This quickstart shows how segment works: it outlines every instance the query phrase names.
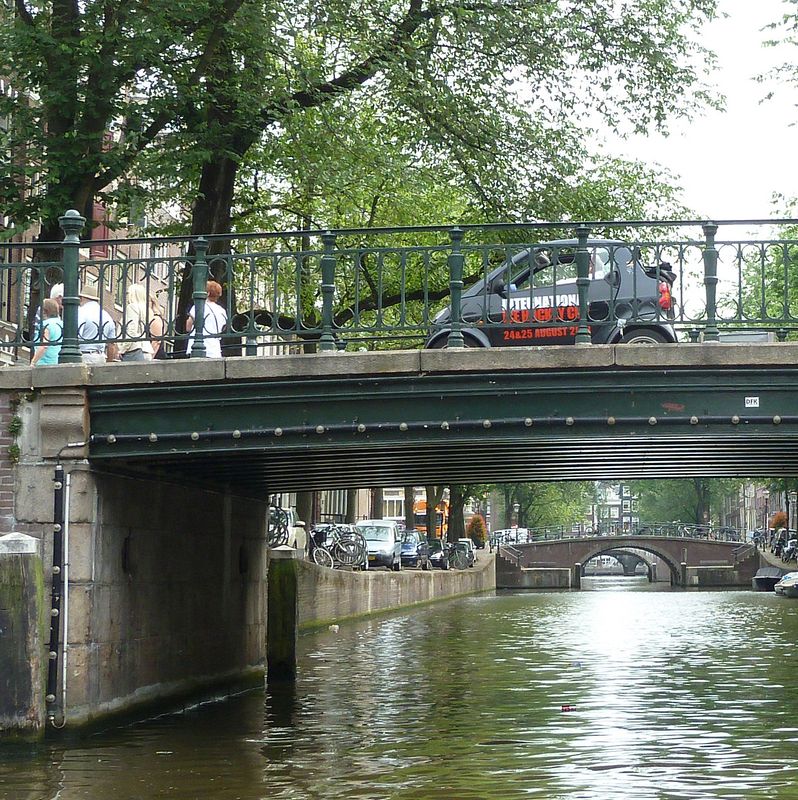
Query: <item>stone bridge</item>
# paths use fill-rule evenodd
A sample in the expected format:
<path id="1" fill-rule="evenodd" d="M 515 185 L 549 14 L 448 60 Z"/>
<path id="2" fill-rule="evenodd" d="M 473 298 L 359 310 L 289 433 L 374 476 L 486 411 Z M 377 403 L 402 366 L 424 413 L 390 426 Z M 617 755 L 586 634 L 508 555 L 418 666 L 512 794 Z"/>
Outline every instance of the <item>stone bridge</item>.
<path id="1" fill-rule="evenodd" d="M 588 536 L 501 546 L 497 569 L 497 584 L 503 588 L 580 588 L 585 564 L 594 557 L 611 552 L 641 551 L 657 557 L 669 571 L 671 585 L 684 587 L 699 586 L 750 586 L 752 577 L 759 567 L 760 557 L 753 545 L 698 538 L 629 535 Z"/>

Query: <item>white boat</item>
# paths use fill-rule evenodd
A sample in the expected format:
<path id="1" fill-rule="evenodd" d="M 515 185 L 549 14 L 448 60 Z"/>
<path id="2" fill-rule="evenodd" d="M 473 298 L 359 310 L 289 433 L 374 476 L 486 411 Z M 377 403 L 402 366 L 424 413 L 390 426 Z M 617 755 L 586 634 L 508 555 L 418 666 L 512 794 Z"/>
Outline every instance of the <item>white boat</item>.
<path id="1" fill-rule="evenodd" d="M 792 598 L 798 598 L 798 572 L 791 572 L 784 575 L 774 586 L 774 591 L 779 595 Z"/>

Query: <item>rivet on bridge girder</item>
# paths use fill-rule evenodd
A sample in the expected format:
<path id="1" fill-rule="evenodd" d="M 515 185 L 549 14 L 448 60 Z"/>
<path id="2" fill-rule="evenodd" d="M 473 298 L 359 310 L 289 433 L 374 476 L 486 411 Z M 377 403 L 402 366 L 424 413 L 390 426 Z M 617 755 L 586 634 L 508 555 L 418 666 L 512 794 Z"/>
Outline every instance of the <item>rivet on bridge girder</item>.
<path id="1" fill-rule="evenodd" d="M 780 416 L 776 414 L 773 418 L 773 425 L 777 425 L 781 424 L 782 420 Z"/>
<path id="2" fill-rule="evenodd" d="M 648 420 L 648 425 L 653 426 L 657 425 L 658 420 L 655 416 L 651 416 Z"/>
<path id="3" fill-rule="evenodd" d="M 364 424 L 360 423 L 357 427 L 357 432 L 362 433 L 366 431 L 366 427 Z"/>
<path id="4" fill-rule="evenodd" d="M 740 423 L 740 417 L 737 415 L 733 415 L 731 419 L 731 424 L 736 425 Z"/>
<path id="5" fill-rule="evenodd" d="M 320 425 L 316 426 L 315 430 L 317 434 L 321 434 L 325 433 L 325 428 L 323 425 Z"/>
<path id="6" fill-rule="evenodd" d="M 107 436 L 107 443 L 112 444 L 116 443 L 116 439 L 115 435 L 111 434 Z"/>
<path id="7" fill-rule="evenodd" d="M 607 419 L 607 424 L 610 426 L 614 426 L 616 423 L 616 418 L 613 416 L 609 416 Z"/>
<path id="8" fill-rule="evenodd" d="M 152 442 L 156 442 L 158 441 L 158 437 L 156 433 L 152 432 L 151 432 L 148 437 L 149 441 Z"/>
<path id="9" fill-rule="evenodd" d="M 240 439 L 241 437 L 241 431 L 237 429 L 232 432 L 232 437 L 235 439 Z"/>
<path id="10" fill-rule="evenodd" d="M 440 426 L 442 430 L 449 430 L 449 426 L 450 428 L 448 421 L 443 421 Z"/>
<path id="11" fill-rule="evenodd" d="M 527 427 L 531 427 L 533 423 L 533 421 L 531 418 L 527 417 L 524 421 L 524 425 Z"/>
<path id="12" fill-rule="evenodd" d="M 572 426 L 576 423 L 573 417 L 570 416 L 565 419 L 565 424 L 568 426 Z"/>
<path id="13" fill-rule="evenodd" d="M 492 427 L 492 421 L 488 419 L 484 419 L 482 423 L 483 428 L 488 429 Z"/>
<path id="14" fill-rule="evenodd" d="M 690 419 L 690 424 L 692 425 L 696 425 L 699 423 L 699 419 L 697 416 L 693 415 Z"/>
<path id="15" fill-rule="evenodd" d="M 193 441 L 197 441 L 199 438 L 199 433 L 195 431 L 191 433 L 190 437 Z"/>
<path id="16" fill-rule="evenodd" d="M 399 426 L 399 430 L 403 432 L 407 431 L 408 430 L 408 426 L 406 422 L 402 422 Z"/>
<path id="17" fill-rule="evenodd" d="M 282 436 L 283 432 L 282 428 L 278 427 L 274 429 L 274 434 L 277 438 L 278 437 Z"/>

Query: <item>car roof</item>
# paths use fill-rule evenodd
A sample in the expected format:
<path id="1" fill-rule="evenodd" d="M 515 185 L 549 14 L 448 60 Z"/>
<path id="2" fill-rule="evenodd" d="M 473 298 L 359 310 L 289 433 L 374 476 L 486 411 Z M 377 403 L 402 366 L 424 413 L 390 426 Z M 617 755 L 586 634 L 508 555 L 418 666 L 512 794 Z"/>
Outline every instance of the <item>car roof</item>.
<path id="1" fill-rule="evenodd" d="M 559 239 L 524 245 L 519 245 L 522 249 L 493 270 L 487 275 L 486 282 L 490 282 L 493 278 L 504 273 L 509 266 L 515 266 L 527 257 L 532 250 L 543 250 L 550 248 L 576 247 L 579 243 L 578 239 Z M 586 241 L 587 248 L 604 247 L 629 247 L 628 243 L 620 240 L 597 238 L 591 238 Z M 475 286 L 479 286 L 478 282 Z"/>
<path id="2" fill-rule="evenodd" d="M 395 521 L 386 519 L 372 519 L 368 520 L 362 520 L 357 522 L 356 525 L 366 525 L 382 527 L 392 527 L 396 525 Z"/>

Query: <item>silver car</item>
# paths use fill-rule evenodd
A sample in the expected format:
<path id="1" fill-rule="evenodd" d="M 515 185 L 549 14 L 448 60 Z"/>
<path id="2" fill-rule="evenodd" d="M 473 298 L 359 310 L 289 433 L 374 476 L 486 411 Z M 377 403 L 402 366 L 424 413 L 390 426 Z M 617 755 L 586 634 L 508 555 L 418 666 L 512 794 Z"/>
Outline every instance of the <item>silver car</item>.
<path id="1" fill-rule="evenodd" d="M 402 538 L 397 525 L 393 520 L 383 519 L 359 521 L 355 526 L 357 530 L 366 540 L 368 548 L 368 564 L 369 568 L 381 566 L 397 571 L 401 570 L 401 544 Z"/>

